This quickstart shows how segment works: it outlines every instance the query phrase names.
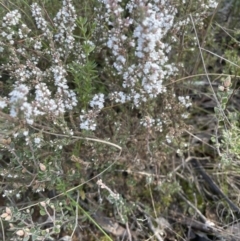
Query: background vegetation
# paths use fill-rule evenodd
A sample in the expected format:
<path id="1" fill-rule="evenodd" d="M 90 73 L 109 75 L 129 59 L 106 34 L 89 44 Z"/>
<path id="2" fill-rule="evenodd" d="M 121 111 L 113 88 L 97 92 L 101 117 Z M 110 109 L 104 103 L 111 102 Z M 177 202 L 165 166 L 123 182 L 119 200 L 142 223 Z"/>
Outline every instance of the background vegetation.
<path id="1" fill-rule="evenodd" d="M 168 1 L 124 0 L 120 1 L 96 0 L 31 1 L 27 0 L 6 1 L 0 0 L 1 29 L 0 34 L 0 163 L 1 185 L 0 208 L 1 240 L 51 240 L 66 241 L 97 240 L 200 240 L 230 239 L 239 236 L 237 225 L 239 214 L 239 158 L 240 154 L 239 121 L 239 4 L 238 0 L 217 2 L 211 0 L 205 1 L 172 0 Z"/>

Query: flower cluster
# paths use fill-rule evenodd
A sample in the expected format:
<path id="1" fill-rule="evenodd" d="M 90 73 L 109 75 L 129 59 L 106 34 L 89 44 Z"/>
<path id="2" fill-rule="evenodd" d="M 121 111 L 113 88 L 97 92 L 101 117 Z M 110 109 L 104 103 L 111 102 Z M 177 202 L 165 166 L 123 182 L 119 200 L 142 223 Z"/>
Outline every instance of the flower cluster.
<path id="1" fill-rule="evenodd" d="M 192 105 L 191 100 L 189 96 L 178 96 L 178 99 L 181 104 L 187 108 L 191 106 Z"/>
<path id="2" fill-rule="evenodd" d="M 90 102 L 90 105 L 92 108 L 96 108 L 100 110 L 104 107 L 104 95 L 102 94 L 96 94 L 92 99 Z"/>
<path id="3" fill-rule="evenodd" d="M 21 15 L 17 10 L 7 13 L 3 20 L 2 41 L 0 44 L 5 51 L 10 51 L 10 61 L 1 67 L 10 73 L 15 82 L 13 88 L 8 97 L 0 98 L 0 108 L 10 107 L 10 115 L 13 117 L 23 117 L 28 124 L 33 124 L 36 117 L 47 115 L 56 118 L 60 115 L 62 115 L 68 110 L 72 110 L 77 104 L 77 100 L 75 92 L 68 87 L 68 76 L 64 62 L 66 59 L 66 51 L 72 51 L 74 42 L 73 33 L 75 26 L 76 17 L 75 10 L 72 4 L 71 0 L 64 0 L 62 7 L 53 20 L 56 31 L 54 37 L 49 26 L 49 22 L 44 18 L 41 7 L 36 3 L 31 4 L 32 15 L 35 21 L 37 27 L 42 33 L 36 38 L 31 37 L 31 31 L 26 24 L 22 24 Z M 16 47 L 9 48 L 9 43 L 13 46 L 13 34 L 16 42 L 23 38 L 28 38 L 28 48 L 23 45 L 19 45 Z M 50 64 L 45 68 L 41 68 L 41 56 L 45 58 Z M 48 44 L 47 48 L 42 46 L 43 41 Z"/>
<path id="4" fill-rule="evenodd" d="M 135 107 L 139 107 L 149 100 L 153 99 L 167 91 L 163 83 L 176 74 L 178 70 L 174 63 L 170 62 L 169 58 L 172 46 L 166 40 L 174 28 L 176 32 L 183 26 L 187 24 L 189 20 L 175 21 L 178 11 L 175 1 L 147 1 L 131 0 L 124 6 L 120 0 L 99 0 L 105 10 L 103 15 L 96 14 L 96 21 L 98 30 L 103 32 L 98 42 L 108 48 L 110 52 L 105 59 L 112 76 L 117 79 L 117 88 L 111 88 L 107 96 L 97 93 L 89 103 L 90 110 L 80 114 L 80 129 L 96 130 L 96 118 L 104 106 L 104 100 L 109 99 L 116 103 L 130 103 Z M 0 108 L 10 107 L 10 115 L 23 117 L 28 124 L 33 124 L 37 117 L 46 115 L 56 118 L 77 105 L 77 97 L 74 91 L 69 88 L 66 59 L 70 56 L 74 58 L 73 62 L 81 64 L 85 61 L 89 52 L 82 49 L 94 49 L 96 45 L 91 39 L 80 42 L 75 40 L 74 35 L 77 19 L 76 11 L 71 0 L 62 0 L 62 6 L 52 21 L 44 17 L 44 12 L 36 2 L 31 5 L 32 16 L 35 21 L 36 27 L 41 34 L 31 37 L 32 30 L 21 20 L 21 15 L 17 9 L 8 13 L 3 19 L 1 36 L 3 40 L 0 44 L 0 48 L 10 52 L 10 60 L 3 68 L 12 73 L 12 77 L 15 81 L 14 88 L 8 98 L 0 98 Z M 179 102 L 188 108 L 191 104 L 187 97 L 179 97 Z M 24 39 L 28 39 L 28 46 L 21 45 L 13 46 L 16 41 Z M 204 7 L 216 7 L 216 1 L 210 0 L 205 3 Z M 48 61 L 44 68 L 39 67 L 43 58 Z"/>
<path id="5" fill-rule="evenodd" d="M 95 130 L 97 125 L 96 124 L 96 117 L 98 116 L 99 112 L 98 110 L 91 110 L 86 113 L 83 110 L 82 113 L 80 116 L 80 128 L 84 130 L 90 130 L 94 131 Z"/>
<path id="6" fill-rule="evenodd" d="M 3 19 L 2 27 L 3 25 L 3 27 L 7 27 L 14 26 L 18 24 L 21 18 L 21 15 L 18 10 L 13 10 L 15 11 L 12 11 L 6 14 L 6 15 Z"/>
<path id="7" fill-rule="evenodd" d="M 63 56 L 68 53 L 68 52 L 74 48 L 74 44 L 75 40 L 73 34 L 73 32 L 76 26 L 76 18 L 77 18 L 76 14 L 75 9 L 71 1 L 72 0 L 63 0 L 63 6 L 56 15 L 56 16 L 53 20 L 55 26 L 57 30 L 57 32 L 54 36 L 55 41 L 61 45 L 63 47 L 58 50 L 61 51 L 61 55 Z"/>
<path id="8" fill-rule="evenodd" d="M 161 120 L 159 119 L 161 118 L 157 118 L 155 119 L 151 118 L 148 116 L 144 117 L 146 118 L 141 119 L 140 124 L 145 127 L 148 128 L 154 127 L 155 131 L 157 131 L 162 132 L 163 128 L 163 124 Z"/>
<path id="9" fill-rule="evenodd" d="M 122 80 L 121 86 L 118 86 L 118 91 L 114 90 L 108 94 L 107 98 L 116 103 L 124 103 L 127 101 L 132 103 L 134 107 L 140 107 L 145 102 L 156 97 L 160 94 L 166 93 L 166 88 L 163 83 L 178 72 L 176 65 L 169 62 L 169 57 L 171 50 L 171 45 L 164 41 L 171 31 L 180 31 L 181 27 L 189 23 L 189 19 L 184 19 L 180 21 L 174 21 L 178 12 L 176 3 L 173 1 L 147 1 L 131 0 L 123 7 L 120 0 L 98 0 L 105 8 L 105 15 L 98 15 L 98 23 L 102 24 L 98 26 L 98 29 L 103 29 L 102 26 L 108 26 L 108 31 L 101 35 L 101 40 L 112 53 L 105 60 L 107 65 L 112 62 L 112 75 Z M 179 100 L 182 105 L 188 108 L 191 104 L 188 98 L 180 97 Z M 210 7 L 216 7 L 216 1 L 210 0 L 206 4 L 206 10 Z M 202 19 L 205 11 L 197 16 L 197 19 Z M 202 21 L 198 22 L 201 26 Z M 105 21 L 105 25 L 101 22 Z"/>
<path id="10" fill-rule="evenodd" d="M 122 75 L 123 81 L 122 85 L 126 92 L 124 99 L 132 100 L 135 106 L 139 106 L 143 102 L 150 98 L 155 98 L 159 94 L 165 92 L 166 90 L 162 83 L 164 79 L 176 72 L 176 68 L 172 64 L 168 64 L 168 59 L 167 54 L 170 50 L 170 46 L 164 44 L 162 40 L 166 35 L 173 25 L 174 17 L 177 12 L 174 7 L 166 6 L 160 3 L 154 3 L 138 4 L 137 1 L 131 1 L 127 4 L 126 9 L 122 9 L 117 2 L 104 0 L 103 2 L 106 6 L 107 12 L 105 17 L 107 22 L 112 26 L 106 44 L 112 51 L 113 56 L 115 56 L 115 61 L 113 65 L 118 75 Z M 130 27 L 133 28 L 132 38 L 126 37 Z M 130 17 L 125 18 L 121 13 L 124 11 L 129 11 Z M 120 101 L 118 96 L 124 96 L 122 91 L 117 95 L 115 91 L 116 101 Z M 111 17 L 113 13 L 118 15 L 115 21 L 110 21 Z M 133 60 L 129 59 L 129 52 L 133 52 L 134 56 Z"/>
<path id="11" fill-rule="evenodd" d="M 11 28 L 17 25 L 18 25 L 21 19 L 21 15 L 18 10 L 14 10 L 6 14 L 6 15 L 3 19 L 2 26 L 4 30 L 1 31 L 1 35 L 6 41 L 6 43 L 13 45 L 14 43 L 13 37 L 15 34 L 14 30 L 13 32 Z M 19 30 L 19 34 L 21 34 L 23 32 L 20 26 Z M 21 26 L 25 29 L 26 27 L 25 25 Z"/>
<path id="12" fill-rule="evenodd" d="M 176 73 L 176 67 L 172 64 L 168 64 L 168 59 L 167 55 L 172 47 L 163 43 L 163 39 L 171 28 L 174 21 L 174 17 L 177 12 L 175 8 L 170 5 L 165 6 L 161 3 L 140 3 L 135 0 L 130 1 L 123 9 L 119 3 L 119 1 L 99 0 L 105 7 L 105 12 L 104 16 L 99 16 L 99 23 L 104 19 L 109 27 L 108 33 L 103 36 L 102 41 L 111 50 L 112 56 L 109 58 L 114 58 L 112 73 L 115 77 L 123 79 L 122 86 L 123 89 L 119 91 L 113 91 L 109 93 L 108 98 L 116 103 L 124 103 L 128 101 L 132 102 L 135 107 L 138 107 L 149 99 L 157 97 L 161 93 L 167 92 L 163 84 L 163 80 Z M 93 116 L 92 111 L 80 116 L 81 122 L 80 128 L 87 128 L 91 122 L 94 125 L 89 129 L 95 129 L 95 123 L 92 118 L 87 122 L 86 115 Z M 126 11 L 130 13 L 128 17 L 123 16 Z M 132 36 L 129 38 L 129 30 L 132 29 Z M 93 101 L 91 101 L 89 106 L 93 107 Z M 110 59 L 106 59 L 106 63 L 110 62 Z M 100 105 L 99 111 L 102 107 Z"/>
<path id="13" fill-rule="evenodd" d="M 122 91 L 117 92 L 117 91 L 110 93 L 109 96 L 110 100 L 115 101 L 117 103 L 125 103 L 127 101 L 126 96 Z"/>
<path id="14" fill-rule="evenodd" d="M 80 128 L 84 130 L 95 130 L 97 125 L 96 123 L 96 119 L 99 113 L 104 106 L 104 101 L 105 103 L 104 96 L 104 95 L 100 93 L 101 94 L 95 94 L 89 104 L 92 109 L 87 112 L 83 111 L 82 110 L 82 114 L 80 116 Z"/>
<path id="15" fill-rule="evenodd" d="M 51 31 L 49 30 L 47 21 L 43 18 L 42 14 L 42 10 L 38 4 L 37 3 L 33 3 L 31 6 L 32 16 L 34 17 L 37 27 L 37 28 L 41 30 L 45 36 L 49 36 L 50 35 L 51 37 Z"/>

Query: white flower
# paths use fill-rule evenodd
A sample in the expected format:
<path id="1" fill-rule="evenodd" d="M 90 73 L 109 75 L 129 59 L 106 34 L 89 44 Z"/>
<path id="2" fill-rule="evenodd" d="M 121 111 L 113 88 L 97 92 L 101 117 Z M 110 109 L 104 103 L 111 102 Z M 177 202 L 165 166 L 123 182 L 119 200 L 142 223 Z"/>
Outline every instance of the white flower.
<path id="1" fill-rule="evenodd" d="M 8 94 L 11 96 L 10 101 L 11 103 L 18 102 L 25 99 L 25 97 L 28 93 L 29 91 L 29 87 L 24 84 L 20 84 L 19 86 L 15 86 L 14 90 Z"/>
<path id="2" fill-rule="evenodd" d="M 179 102 L 187 108 L 191 106 L 192 104 L 189 96 L 184 96 L 186 97 L 182 96 L 179 96 L 178 98 Z"/>
<path id="3" fill-rule="evenodd" d="M 86 113 L 83 111 L 82 110 L 82 115 L 80 115 L 80 121 L 81 121 L 80 125 L 80 129 L 86 130 L 90 130 L 94 131 L 96 128 L 96 118 L 99 112 L 99 110 L 91 110 Z"/>
<path id="4" fill-rule="evenodd" d="M 20 20 L 21 16 L 21 15 L 18 10 L 14 10 L 10 12 L 5 15 L 5 17 L 3 17 L 3 21 L 2 25 L 3 27 L 8 26 L 14 26 L 18 24 Z"/>
<path id="5" fill-rule="evenodd" d="M 25 130 L 23 133 L 24 136 L 28 136 L 29 132 L 28 130 Z"/>
<path id="6" fill-rule="evenodd" d="M 0 108 L 2 109 L 6 107 L 7 105 L 6 101 L 2 100 L 0 100 Z"/>
<path id="7" fill-rule="evenodd" d="M 95 94 L 93 98 L 90 102 L 91 103 L 89 103 L 92 108 L 102 109 L 104 106 L 104 101 L 105 103 L 104 96 L 101 92 L 100 94 Z"/>
<path id="8" fill-rule="evenodd" d="M 41 141 L 41 139 L 37 137 L 35 138 L 34 139 L 35 144 L 39 144 Z"/>

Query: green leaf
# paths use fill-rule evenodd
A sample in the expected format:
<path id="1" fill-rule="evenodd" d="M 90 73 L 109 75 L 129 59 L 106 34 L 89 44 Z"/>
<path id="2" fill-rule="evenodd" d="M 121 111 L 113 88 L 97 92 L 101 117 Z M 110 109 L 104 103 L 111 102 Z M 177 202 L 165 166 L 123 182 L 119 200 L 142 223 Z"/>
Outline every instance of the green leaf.
<path id="1" fill-rule="evenodd" d="M 40 211 L 40 215 L 42 216 L 46 215 L 46 213 L 42 208 Z"/>
<path id="2" fill-rule="evenodd" d="M 30 238 L 30 236 L 27 236 L 23 238 L 23 241 L 28 241 Z M 36 239 L 31 239 L 34 241 Z"/>

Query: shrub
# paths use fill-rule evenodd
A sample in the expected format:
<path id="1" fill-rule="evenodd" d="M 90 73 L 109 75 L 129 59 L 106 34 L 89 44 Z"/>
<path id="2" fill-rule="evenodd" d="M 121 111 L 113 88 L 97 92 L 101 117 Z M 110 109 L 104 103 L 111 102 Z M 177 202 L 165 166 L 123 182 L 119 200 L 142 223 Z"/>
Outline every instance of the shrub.
<path id="1" fill-rule="evenodd" d="M 4 194 L 9 200 L 13 200 L 15 195 L 19 198 L 24 198 L 24 194 L 30 190 L 33 199 L 36 192 L 42 194 L 47 189 L 54 189 L 71 199 L 70 195 L 65 192 L 83 187 L 79 180 L 87 183 L 88 177 L 83 166 L 92 165 L 92 169 L 100 172 L 108 169 L 109 162 L 104 158 L 118 155 L 112 147 L 105 151 L 103 144 L 122 149 L 106 140 L 114 141 L 123 146 L 124 160 L 118 165 L 124 169 L 131 164 L 134 168 L 151 164 L 159 165 L 159 158 L 166 160 L 166 156 L 177 149 L 179 154 L 185 151 L 186 145 L 182 138 L 183 130 L 188 128 L 185 121 L 189 114 L 188 110 L 191 105 L 191 99 L 176 82 L 185 66 L 180 63 L 194 54 L 195 44 L 188 15 L 193 12 L 199 31 L 204 28 L 203 20 L 209 13 L 209 8 L 216 7 L 216 1 L 196 2 L 190 8 L 187 1 L 140 1 L 136 0 L 124 1 L 84 1 L 80 4 L 76 1 L 77 9 L 71 0 L 63 0 L 59 10 L 50 9 L 51 4 L 48 0 L 41 4 L 35 3 L 22 6 L 23 2 L 19 1 L 19 7 L 12 5 L 6 6 L 7 12 L 3 17 L 0 41 L 0 50 L 3 57 L 0 71 L 7 73 L 8 79 L 3 85 L 9 85 L 9 89 L 0 98 L 1 118 L 0 116 L 2 158 L 6 159 L 1 175 L 8 180 L 8 185 L 4 187 Z M 36 226 L 32 218 L 32 211 L 26 207 L 19 210 L 12 207 L 5 209 L 2 218 L 12 223 L 11 230 L 17 237 L 23 237 L 23 240 L 41 240 L 53 237 L 69 216 L 64 214 L 64 208 L 57 202 L 37 203 L 41 214 L 51 219 L 52 215 L 47 206 L 54 212 L 53 226 L 47 233 Z M 187 38 L 185 52 L 178 40 L 185 34 Z M 178 188 L 174 188 L 175 191 L 169 190 L 168 205 Z M 86 157 L 88 162 L 75 157 L 80 155 Z M 111 171 L 109 181 L 116 182 Z M 144 191 L 138 190 L 133 199 Z M 53 1 L 53 6 L 59 6 L 58 2 Z M 182 54 L 182 59 L 178 60 L 178 54 Z M 70 161 L 71 156 L 78 161 Z M 88 4 L 95 6 L 91 10 Z M 91 162 L 90 157 L 98 163 Z M 20 179 L 22 186 L 17 184 Z M 92 139 L 85 136 L 92 135 Z M 71 187 L 77 184 L 77 188 Z M 148 180 L 151 186 L 152 181 Z"/>

